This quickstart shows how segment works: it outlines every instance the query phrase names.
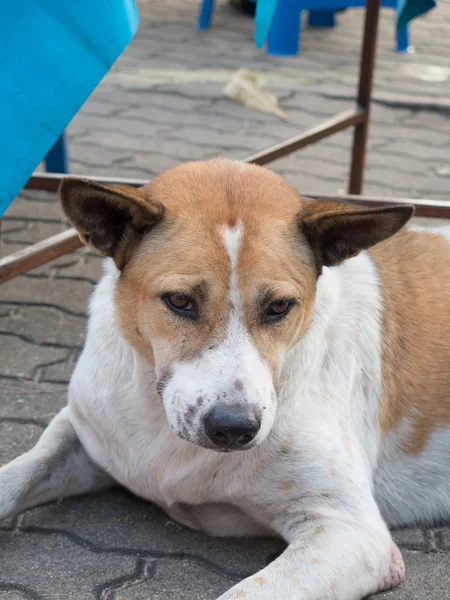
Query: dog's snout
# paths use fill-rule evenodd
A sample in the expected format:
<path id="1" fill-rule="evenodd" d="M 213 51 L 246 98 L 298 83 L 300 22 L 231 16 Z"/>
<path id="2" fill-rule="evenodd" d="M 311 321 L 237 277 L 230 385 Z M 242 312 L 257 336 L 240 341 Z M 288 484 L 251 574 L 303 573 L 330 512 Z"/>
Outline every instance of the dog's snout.
<path id="1" fill-rule="evenodd" d="M 260 428 L 260 420 L 253 410 L 237 406 L 218 406 L 211 410 L 206 416 L 204 422 L 205 433 L 211 442 L 219 448 L 226 449 L 235 449 L 242 448 L 251 442 L 256 436 Z"/>

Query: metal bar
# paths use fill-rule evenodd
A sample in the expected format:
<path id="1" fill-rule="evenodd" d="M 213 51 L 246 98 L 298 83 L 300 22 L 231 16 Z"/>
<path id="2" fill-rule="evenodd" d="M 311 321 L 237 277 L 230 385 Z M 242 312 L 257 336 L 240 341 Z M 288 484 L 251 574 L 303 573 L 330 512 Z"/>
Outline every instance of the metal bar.
<path id="1" fill-rule="evenodd" d="M 303 194 L 304 196 L 315 199 L 322 199 L 326 200 L 360 205 L 363 206 L 384 206 L 398 204 L 415 205 L 415 216 L 420 217 L 450 219 L 450 201 L 445 201 L 426 199 L 415 199 L 388 197 L 377 197 L 356 195 L 343 195 L 339 196 L 326 194 L 316 195 L 318 194 Z"/>
<path id="2" fill-rule="evenodd" d="M 337 115 L 324 123 L 301 134 L 242 159 L 244 162 L 264 165 L 335 133 L 364 122 L 365 118 L 365 110 L 357 109 L 352 109 Z M 68 175 L 57 173 L 35 173 L 26 184 L 25 188 L 52 191 L 57 191 L 61 180 Z M 148 180 L 119 178 L 115 177 L 76 175 L 85 179 L 91 179 L 104 184 L 120 184 L 138 187 L 148 183 Z"/>
<path id="3" fill-rule="evenodd" d="M 0 260 L 0 284 L 50 261 L 62 255 L 73 251 L 83 245 L 75 229 L 70 229 L 10 255 Z"/>
<path id="4" fill-rule="evenodd" d="M 263 165 L 267 164 L 300 149 L 317 142 L 335 133 L 343 130 L 349 127 L 363 123 L 366 119 L 366 114 L 364 110 L 357 108 L 339 114 L 324 123 L 301 134 L 278 144 L 261 151 L 244 159 L 245 162 Z"/>
<path id="5" fill-rule="evenodd" d="M 51 191 L 57 192 L 61 181 L 68 176 L 67 174 L 57 173 L 35 173 L 29 180 L 24 188 Z M 74 175 L 74 176 L 95 181 L 101 183 L 113 185 L 127 185 L 139 187 L 149 182 L 147 180 L 141 179 L 127 178 L 96 176 L 81 174 Z"/>
<path id="6" fill-rule="evenodd" d="M 6 257 L 0 261 L 0 284 L 14 277 L 48 262 L 61 255 L 77 249 L 82 245 L 77 233 L 73 228 L 58 234 L 18 252 Z M 424 199 L 387 198 L 362 196 L 358 195 L 348 195 L 338 196 L 326 194 L 303 194 L 307 197 L 354 204 L 374 206 L 382 206 L 396 204 L 403 204 L 414 205 L 416 209 L 415 215 L 422 217 L 450 219 L 450 202 Z"/>
<path id="7" fill-rule="evenodd" d="M 370 108 L 376 49 L 377 33 L 379 16 L 380 0 L 367 0 L 363 41 L 363 46 L 361 56 L 358 95 L 357 100 L 358 104 L 364 111 L 365 117 L 363 121 L 356 125 L 354 132 L 351 163 L 349 190 L 349 194 L 359 194 L 362 192 L 366 154 L 366 149 L 370 115 Z"/>

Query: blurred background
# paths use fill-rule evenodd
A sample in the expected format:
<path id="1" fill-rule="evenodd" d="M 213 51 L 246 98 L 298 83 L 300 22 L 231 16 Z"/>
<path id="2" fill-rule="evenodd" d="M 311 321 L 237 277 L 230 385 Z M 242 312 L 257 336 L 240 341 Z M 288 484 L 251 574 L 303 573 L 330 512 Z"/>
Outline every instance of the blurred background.
<path id="1" fill-rule="evenodd" d="M 337 26 L 330 29 L 307 27 L 305 10 L 300 53 L 297 57 L 277 58 L 256 47 L 253 41 L 254 22 L 225 0 L 217 0 L 211 29 L 198 32 L 195 28 L 200 2 L 196 0 L 137 0 L 141 21 L 135 38 L 68 127 L 70 172 L 150 178 L 179 162 L 219 155 L 241 158 L 322 122 L 325 118 L 353 106 L 358 75 L 364 10 L 356 7 L 337 14 Z M 436 8 L 410 24 L 410 41 L 414 53 L 396 53 L 395 48 L 395 19 L 393 9 L 381 9 L 367 165 L 364 192 L 369 195 L 447 199 L 450 185 L 450 0 L 439 0 Z M 333 193 L 346 190 L 351 129 L 271 165 L 302 192 Z M 240 66 L 262 74 L 273 87 L 289 122 L 248 109 L 226 99 L 222 89 Z"/>

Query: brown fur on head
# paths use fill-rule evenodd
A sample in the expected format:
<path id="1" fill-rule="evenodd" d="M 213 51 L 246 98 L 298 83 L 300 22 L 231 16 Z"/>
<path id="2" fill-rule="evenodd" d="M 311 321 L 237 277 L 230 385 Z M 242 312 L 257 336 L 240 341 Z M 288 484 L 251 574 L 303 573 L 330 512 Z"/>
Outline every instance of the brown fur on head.
<path id="1" fill-rule="evenodd" d="M 409 207 L 367 209 L 304 199 L 279 176 L 263 168 L 224 160 L 183 164 L 166 172 L 141 188 L 108 187 L 76 179 L 66 179 L 60 188 L 63 208 L 83 239 L 114 260 L 121 272 L 116 288 L 115 302 L 118 323 L 130 343 L 155 367 L 156 375 L 165 385 L 161 389 L 169 420 L 178 433 L 191 441 L 210 447 L 202 432 L 202 419 L 215 405 L 244 406 L 256 413 L 261 424 L 260 440 L 267 434 L 273 421 L 276 402 L 275 390 L 286 352 L 301 338 L 311 318 L 315 297 L 316 281 L 323 267 L 335 265 L 395 233 L 413 213 Z"/>

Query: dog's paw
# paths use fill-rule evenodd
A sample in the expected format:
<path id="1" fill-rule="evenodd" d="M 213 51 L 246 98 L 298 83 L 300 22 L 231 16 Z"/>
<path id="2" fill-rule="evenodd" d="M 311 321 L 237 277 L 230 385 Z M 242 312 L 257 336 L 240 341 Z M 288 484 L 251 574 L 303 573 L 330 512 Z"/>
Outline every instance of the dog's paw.
<path id="1" fill-rule="evenodd" d="M 403 559 L 401 552 L 395 543 L 393 543 L 391 553 L 391 560 L 388 573 L 383 580 L 382 586 L 379 591 L 385 591 L 397 586 L 403 582 L 405 575 L 405 567 Z"/>
<path id="2" fill-rule="evenodd" d="M 17 499 L 14 498 L 14 494 L 8 474 L 4 472 L 6 467 L 2 467 L 0 470 L 0 521 L 10 516 L 15 514 L 15 508 L 17 504 Z"/>
<path id="3" fill-rule="evenodd" d="M 18 459 L 0 468 L 0 521 L 8 517 L 13 516 L 20 512 L 24 502 L 28 489 L 27 480 L 31 479 L 32 473 L 25 468 L 25 465 L 21 465 Z"/>
<path id="4" fill-rule="evenodd" d="M 272 573 L 266 569 L 242 581 L 223 594 L 218 600 L 307 600 L 315 595 L 308 596 L 302 588 L 300 579 L 291 576 L 283 579 L 279 578 L 279 573 Z"/>
<path id="5" fill-rule="evenodd" d="M 16 492 L 15 489 L 13 477 L 11 477 L 10 469 L 8 469 L 8 465 L 0 468 L 0 521 L 16 513 L 16 508 L 20 501 Z"/>

